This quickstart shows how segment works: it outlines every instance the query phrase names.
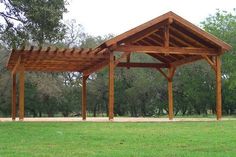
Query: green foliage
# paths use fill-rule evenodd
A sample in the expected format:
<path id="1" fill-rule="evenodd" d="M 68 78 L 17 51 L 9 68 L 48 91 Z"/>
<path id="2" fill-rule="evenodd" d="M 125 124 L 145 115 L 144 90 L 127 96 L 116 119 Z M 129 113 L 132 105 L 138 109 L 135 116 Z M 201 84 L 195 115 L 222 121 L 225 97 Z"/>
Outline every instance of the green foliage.
<path id="1" fill-rule="evenodd" d="M 1 16 L 4 20 L 6 22 L 0 25 L 1 31 L 2 36 L 1 37 L 2 42 L 3 42 L 11 47 L 16 47 L 23 43 L 31 42 L 35 42 L 40 45 L 46 42 L 51 43 L 58 41 L 63 39 L 65 32 L 65 28 L 64 23 L 63 25 L 61 21 L 63 13 L 67 11 L 65 7 L 66 2 L 63 0 L 39 0 L 41 1 L 35 0 L 3 0 L 3 4 L 5 5 L 5 11 L 1 12 L 0 13 Z"/>
<path id="2" fill-rule="evenodd" d="M 223 55 L 222 59 L 223 89 L 223 106 L 224 110 L 226 113 L 230 113 L 232 114 L 236 108 L 236 104 L 234 100 L 235 99 L 236 81 L 236 68 L 235 70 L 236 64 L 236 37 L 235 39 L 236 31 L 236 9 L 232 9 L 234 10 L 231 12 L 217 10 L 217 11 L 214 15 L 210 15 L 206 20 L 202 22 L 202 26 L 205 30 L 223 40 L 228 43 L 232 46 L 232 50 Z"/>

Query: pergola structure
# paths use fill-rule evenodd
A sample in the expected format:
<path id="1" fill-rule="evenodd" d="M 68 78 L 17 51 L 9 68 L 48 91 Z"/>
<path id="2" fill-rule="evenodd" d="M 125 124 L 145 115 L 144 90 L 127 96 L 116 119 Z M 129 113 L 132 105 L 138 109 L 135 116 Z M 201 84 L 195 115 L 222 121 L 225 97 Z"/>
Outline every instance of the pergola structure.
<path id="1" fill-rule="evenodd" d="M 82 97 L 82 118 L 86 120 L 86 81 L 90 74 L 98 71 L 107 66 L 109 67 L 109 100 L 108 104 L 109 114 L 109 119 L 112 120 L 114 116 L 114 71 L 115 67 L 123 67 L 130 68 L 134 67 L 147 68 L 152 68 L 158 71 L 165 77 L 168 82 L 168 116 L 171 121 L 173 118 L 173 99 L 172 82 L 175 71 L 179 66 L 201 60 L 206 60 L 215 72 L 216 78 L 216 108 L 217 120 L 221 120 L 222 112 L 221 76 L 221 63 L 220 56 L 225 52 L 231 49 L 231 46 L 212 35 L 206 32 L 189 22 L 172 12 L 169 12 L 154 19 L 128 31 L 109 40 L 94 49 L 79 49 L 75 48 L 71 49 L 45 48 L 35 48 L 32 46 L 28 49 L 24 47 L 18 50 L 13 49 L 8 62 L 7 67 L 11 72 L 12 78 L 12 119 L 15 120 L 16 116 L 16 74 L 19 73 L 19 119 L 23 121 L 24 115 L 24 71 L 31 71 L 54 72 L 83 72 Z M 131 53 L 137 53 L 146 54 L 156 59 L 156 63 L 143 63 L 131 62 Z M 167 73 L 163 70 L 163 69 L 167 69 Z"/>

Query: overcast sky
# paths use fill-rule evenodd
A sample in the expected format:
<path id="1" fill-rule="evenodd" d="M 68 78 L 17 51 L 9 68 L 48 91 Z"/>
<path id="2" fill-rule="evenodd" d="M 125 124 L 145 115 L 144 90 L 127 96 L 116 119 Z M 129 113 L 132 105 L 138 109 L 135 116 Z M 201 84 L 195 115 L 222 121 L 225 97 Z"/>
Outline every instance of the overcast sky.
<path id="1" fill-rule="evenodd" d="M 197 25 L 207 17 L 211 14 L 215 13 L 217 9 L 231 11 L 236 7 L 236 0 L 68 0 L 70 4 L 67 7 L 69 12 L 64 16 L 64 20 L 71 19 L 76 19 L 76 21 L 84 26 L 86 32 L 93 35 L 104 35 L 110 33 L 119 34 L 143 23 L 167 12 L 172 11 L 176 13 L 191 22 Z"/>

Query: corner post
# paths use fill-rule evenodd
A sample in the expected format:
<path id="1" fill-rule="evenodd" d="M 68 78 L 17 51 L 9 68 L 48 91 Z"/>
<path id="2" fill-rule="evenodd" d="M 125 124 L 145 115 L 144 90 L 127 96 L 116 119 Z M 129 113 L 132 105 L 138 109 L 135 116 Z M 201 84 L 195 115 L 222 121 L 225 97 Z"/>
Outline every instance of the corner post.
<path id="1" fill-rule="evenodd" d="M 24 104 L 25 106 L 24 101 L 25 101 L 24 98 L 25 100 L 24 96 L 25 98 L 24 93 L 25 95 L 24 91 L 24 87 L 25 89 L 24 84 L 25 79 L 24 72 L 24 65 L 20 65 L 19 70 L 19 120 L 23 121 L 24 117 Z"/>
<path id="2" fill-rule="evenodd" d="M 222 116 L 222 86 L 221 88 L 222 84 L 221 71 L 221 63 L 220 56 L 216 56 L 215 61 L 216 59 L 216 112 L 217 120 L 221 120 Z"/>
<path id="3" fill-rule="evenodd" d="M 173 109 L 173 87 L 172 89 L 173 83 L 173 77 L 175 70 L 175 68 L 171 67 L 169 68 L 168 69 L 168 114 L 169 120 L 173 120 L 174 115 L 173 112 L 174 114 Z"/>
<path id="4" fill-rule="evenodd" d="M 114 66 L 115 68 L 114 63 L 114 56 L 113 52 L 110 52 L 109 63 L 109 104 L 108 108 L 109 112 L 109 120 L 113 120 L 114 116 Z"/>
<path id="5" fill-rule="evenodd" d="M 87 91 L 86 86 L 87 88 L 86 81 L 88 77 L 88 75 L 83 75 L 82 82 L 82 120 L 86 120 L 86 115 L 87 101 Z"/>
<path id="6" fill-rule="evenodd" d="M 12 73 L 12 101 L 11 114 L 12 120 L 15 121 L 16 117 L 16 73 Z"/>

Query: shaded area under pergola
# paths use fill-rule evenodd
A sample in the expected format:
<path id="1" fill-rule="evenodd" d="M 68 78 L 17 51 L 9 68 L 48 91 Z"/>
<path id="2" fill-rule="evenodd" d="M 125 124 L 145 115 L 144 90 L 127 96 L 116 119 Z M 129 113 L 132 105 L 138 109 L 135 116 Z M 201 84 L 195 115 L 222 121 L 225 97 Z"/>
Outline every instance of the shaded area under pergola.
<path id="1" fill-rule="evenodd" d="M 107 66 L 109 67 L 109 98 L 108 107 L 109 119 L 112 120 L 114 116 L 114 71 L 115 67 L 123 67 L 130 68 L 134 67 L 147 68 L 153 68 L 160 72 L 165 77 L 168 82 L 168 116 L 171 121 L 173 118 L 173 97 L 172 84 L 175 71 L 179 66 L 201 60 L 206 60 L 215 72 L 216 76 L 216 108 L 217 120 L 221 119 L 222 113 L 221 79 L 221 63 L 220 56 L 225 52 L 231 49 L 231 46 L 212 35 L 204 31 L 172 12 L 167 13 L 141 25 L 111 39 L 102 44 L 94 49 L 79 49 L 75 48 L 71 49 L 61 49 L 48 47 L 46 48 L 36 48 L 32 46 L 28 48 L 13 49 L 8 62 L 7 67 L 11 72 L 12 76 L 12 119 L 16 119 L 16 74 L 19 73 L 19 119 L 23 121 L 24 115 L 24 71 L 31 71 L 54 72 L 79 72 L 83 73 L 82 98 L 82 118 L 86 120 L 86 81 L 90 74 L 97 72 Z M 151 63 L 131 62 L 131 53 L 137 53 L 146 54 L 156 59 L 156 63 Z M 168 69 L 166 74 L 164 69 Z"/>

